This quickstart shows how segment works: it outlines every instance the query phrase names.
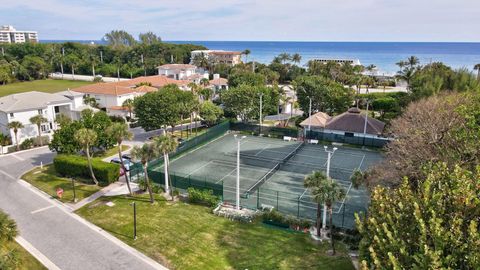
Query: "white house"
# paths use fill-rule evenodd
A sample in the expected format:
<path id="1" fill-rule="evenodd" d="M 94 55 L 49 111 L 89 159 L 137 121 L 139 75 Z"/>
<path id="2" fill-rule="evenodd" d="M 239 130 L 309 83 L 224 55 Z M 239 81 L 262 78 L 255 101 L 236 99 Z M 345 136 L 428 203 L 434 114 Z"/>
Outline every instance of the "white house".
<path id="1" fill-rule="evenodd" d="M 83 95 L 95 98 L 99 108 L 105 109 L 108 114 L 126 116 L 127 112 L 125 108 L 122 107 L 125 101 L 143 95 L 148 92 L 153 92 L 167 85 L 172 84 L 178 85 L 181 90 L 188 90 L 187 86 L 190 81 L 172 79 L 165 76 L 157 75 L 153 76 L 139 77 L 134 79 L 117 82 L 107 83 L 99 83 L 83 86 L 73 89 L 73 91 L 82 93 Z"/>
<path id="2" fill-rule="evenodd" d="M 52 94 L 34 91 L 22 93 L 9 95 L 0 98 L 0 132 L 10 136 L 15 144 L 15 136 L 14 131 L 8 128 L 9 123 L 16 121 L 21 122 L 24 127 L 18 131 L 19 144 L 26 139 L 38 136 L 38 130 L 36 125 L 30 123 L 30 118 L 37 115 L 41 115 L 47 119 L 46 123 L 42 124 L 41 129 L 42 136 L 51 136 L 54 130 L 58 128 L 55 118 L 60 114 L 64 114 L 72 118 L 76 117 L 72 112 L 75 107 L 73 99 L 58 93 Z M 71 96 L 79 94 L 71 92 Z"/>
<path id="3" fill-rule="evenodd" d="M 203 78 L 208 78 L 208 73 L 194 65 L 186 64 L 166 64 L 158 67 L 158 74 L 162 76 L 173 79 L 178 80 L 189 80 L 193 81 L 195 80 L 199 80 Z"/>

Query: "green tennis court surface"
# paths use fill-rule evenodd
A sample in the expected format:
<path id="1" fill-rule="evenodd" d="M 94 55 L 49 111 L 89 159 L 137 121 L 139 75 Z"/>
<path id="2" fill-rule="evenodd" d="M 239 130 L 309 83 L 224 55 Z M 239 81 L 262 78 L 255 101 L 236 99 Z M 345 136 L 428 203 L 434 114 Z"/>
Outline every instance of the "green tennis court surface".
<path id="1" fill-rule="evenodd" d="M 312 200 L 310 193 L 303 186 L 304 177 L 314 171 L 326 171 L 327 155 L 322 145 L 314 145 L 304 144 L 300 142 L 260 137 L 248 136 L 241 141 L 240 191 L 242 196 L 241 203 L 243 207 L 254 208 L 273 207 L 281 212 L 304 218 L 315 219 L 317 205 Z M 232 134 L 228 134 L 182 155 L 170 162 L 170 173 L 185 178 L 197 179 L 212 183 L 223 184 L 223 201 L 235 204 L 236 170 L 236 160 L 237 142 Z M 355 169 L 364 170 L 382 159 L 381 154 L 377 152 L 339 146 L 331 159 L 330 176 L 344 188 L 347 195 L 345 200 L 334 205 L 334 223 L 339 226 L 353 229 L 354 223 L 353 212 L 365 212 L 368 204 L 368 195 L 364 189 L 354 189 L 351 184 L 350 177 Z M 163 166 L 159 165 L 151 169 L 163 173 Z M 160 183 L 164 180 L 153 179 Z"/>

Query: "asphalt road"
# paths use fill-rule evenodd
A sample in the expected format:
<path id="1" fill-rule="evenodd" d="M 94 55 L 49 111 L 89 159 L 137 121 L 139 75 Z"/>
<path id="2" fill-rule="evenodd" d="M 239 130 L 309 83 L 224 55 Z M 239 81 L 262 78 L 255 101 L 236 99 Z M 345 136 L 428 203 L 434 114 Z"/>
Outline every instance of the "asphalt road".
<path id="1" fill-rule="evenodd" d="M 9 214 L 17 223 L 21 236 L 60 269 L 86 269 L 90 270 L 99 269 L 158 269 L 162 267 L 136 251 L 127 247 L 117 239 L 97 229 L 66 209 L 61 207 L 53 199 L 49 199 L 45 196 L 22 183 L 18 178 L 26 171 L 43 163 L 50 163 L 54 156 L 48 149 L 44 148 L 14 155 L 0 156 L 0 208 Z"/>

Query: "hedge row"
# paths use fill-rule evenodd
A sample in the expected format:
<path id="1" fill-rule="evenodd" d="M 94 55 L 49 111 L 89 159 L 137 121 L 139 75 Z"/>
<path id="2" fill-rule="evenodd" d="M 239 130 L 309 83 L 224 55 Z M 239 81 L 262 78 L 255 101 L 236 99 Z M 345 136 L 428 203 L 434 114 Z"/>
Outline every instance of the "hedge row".
<path id="1" fill-rule="evenodd" d="M 88 166 L 88 162 L 86 158 L 81 156 L 73 155 L 57 155 L 54 159 L 54 165 L 56 172 L 63 176 L 68 177 L 79 177 L 89 179 L 91 178 Z M 118 164 L 110 163 L 105 162 L 99 159 L 92 159 L 92 167 L 95 175 L 101 186 L 105 186 L 118 180 L 120 171 L 120 167 Z"/>

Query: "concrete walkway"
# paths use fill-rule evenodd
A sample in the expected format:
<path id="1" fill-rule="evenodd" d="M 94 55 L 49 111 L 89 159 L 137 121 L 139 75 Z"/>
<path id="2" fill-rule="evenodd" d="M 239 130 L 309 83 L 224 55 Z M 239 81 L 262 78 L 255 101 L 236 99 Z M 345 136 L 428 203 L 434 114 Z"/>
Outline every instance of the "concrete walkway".
<path id="1" fill-rule="evenodd" d="M 19 179 L 22 174 L 43 162 L 43 164 L 51 163 L 54 156 L 48 149 L 40 149 L 35 151 L 0 157 L 0 208 L 11 216 L 17 223 L 21 238 L 17 239 L 31 253 L 51 269 L 63 269 L 68 270 L 87 269 L 91 270 L 104 269 L 167 269 L 153 260 L 127 245 L 107 232 L 90 223 L 73 213 L 66 207 L 23 181 Z"/>

